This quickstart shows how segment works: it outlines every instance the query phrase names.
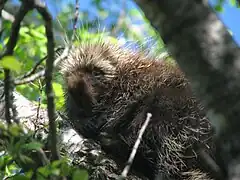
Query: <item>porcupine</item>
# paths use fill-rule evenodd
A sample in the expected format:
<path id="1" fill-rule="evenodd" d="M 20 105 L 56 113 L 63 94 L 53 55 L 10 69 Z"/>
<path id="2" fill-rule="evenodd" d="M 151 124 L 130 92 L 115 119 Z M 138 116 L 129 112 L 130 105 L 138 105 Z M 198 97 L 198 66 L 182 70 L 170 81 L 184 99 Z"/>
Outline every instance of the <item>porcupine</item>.
<path id="1" fill-rule="evenodd" d="M 133 164 L 132 169 L 143 174 L 150 179 L 154 179 L 159 175 L 165 179 L 197 179 L 201 180 L 210 178 L 206 169 L 202 168 L 196 148 L 194 148 L 196 144 L 209 153 L 213 152 L 212 136 L 213 132 L 211 124 L 206 117 L 204 109 L 195 97 L 185 76 L 177 65 L 166 61 L 161 60 L 142 51 L 135 52 L 112 43 L 101 41 L 93 43 L 85 42 L 72 48 L 68 56 L 63 61 L 61 65 L 61 72 L 65 80 L 66 86 L 66 110 L 70 121 L 75 129 L 81 134 L 87 138 L 93 139 L 100 143 L 103 149 L 117 161 L 126 162 L 137 138 L 139 131 L 145 120 L 147 112 L 152 113 L 152 118 L 145 132 Z M 103 134 L 107 134 L 110 139 L 106 144 L 103 139 Z"/>

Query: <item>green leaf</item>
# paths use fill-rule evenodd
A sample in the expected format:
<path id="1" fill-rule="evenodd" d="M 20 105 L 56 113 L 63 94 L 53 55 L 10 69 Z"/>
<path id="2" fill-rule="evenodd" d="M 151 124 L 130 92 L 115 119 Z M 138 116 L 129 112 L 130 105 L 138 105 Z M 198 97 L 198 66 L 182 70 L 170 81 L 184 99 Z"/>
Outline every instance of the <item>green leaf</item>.
<path id="1" fill-rule="evenodd" d="M 218 5 L 220 4 L 217 5 L 213 8 L 218 12 L 223 12 L 224 9 L 223 9 L 222 5 Z"/>
<path id="2" fill-rule="evenodd" d="M 51 165 L 52 168 L 58 168 L 59 166 L 63 161 L 61 160 L 56 160 L 52 162 Z"/>
<path id="3" fill-rule="evenodd" d="M 22 128 L 19 126 L 15 124 L 12 124 L 11 127 L 10 125 L 8 129 L 11 134 L 12 135 L 16 137 L 20 136 L 21 131 L 22 133 Z"/>
<path id="4" fill-rule="evenodd" d="M 233 33 L 230 29 L 227 29 L 227 30 L 232 37 Z"/>
<path id="5" fill-rule="evenodd" d="M 54 175 L 59 176 L 60 174 L 60 169 L 51 169 L 51 174 Z"/>
<path id="6" fill-rule="evenodd" d="M 45 34 L 33 29 L 32 30 L 31 28 L 30 33 L 37 38 L 42 39 L 44 39 L 45 41 L 46 37 Z"/>
<path id="7" fill-rule="evenodd" d="M 47 177 L 48 176 L 49 176 L 51 172 L 49 168 L 50 167 L 45 166 L 43 167 L 38 168 L 38 172 L 42 175 Z"/>
<path id="8" fill-rule="evenodd" d="M 98 13 L 100 17 L 105 18 L 109 16 L 109 12 L 108 11 L 100 10 Z"/>
<path id="9" fill-rule="evenodd" d="M 22 26 L 19 32 L 20 35 L 24 34 L 29 32 L 29 27 L 24 26 L 23 28 Z"/>
<path id="10" fill-rule="evenodd" d="M 31 158 L 22 154 L 21 155 L 20 153 L 19 158 L 23 163 L 28 163 L 31 164 L 29 163 L 33 164 L 34 162 Z"/>
<path id="11" fill-rule="evenodd" d="M 5 168 L 5 171 L 6 175 L 10 175 L 11 174 L 7 165 Z"/>
<path id="12" fill-rule="evenodd" d="M 230 4 L 233 6 L 236 6 L 237 2 L 236 4 L 236 0 L 230 0 Z"/>
<path id="13" fill-rule="evenodd" d="M 62 108 L 64 104 L 65 100 L 64 99 L 64 92 L 61 84 L 54 82 L 52 84 L 54 92 L 56 97 L 55 99 L 56 107 L 58 110 Z"/>
<path id="14" fill-rule="evenodd" d="M 54 82 L 52 84 L 55 95 L 56 96 L 61 96 L 61 98 L 64 94 L 63 89 L 61 84 Z"/>
<path id="15" fill-rule="evenodd" d="M 140 12 L 136 9 L 134 8 L 129 11 L 129 15 L 134 15 L 132 16 L 136 15 L 134 16 L 139 15 Z"/>
<path id="16" fill-rule="evenodd" d="M 6 56 L 2 58 L 0 62 L 0 66 L 2 66 L 4 68 L 9 69 L 15 71 L 19 73 L 21 69 L 21 63 L 13 56 Z"/>
<path id="17" fill-rule="evenodd" d="M 69 175 L 71 171 L 71 167 L 66 163 L 63 163 L 61 167 L 61 172 L 63 176 L 68 176 Z"/>
<path id="18" fill-rule="evenodd" d="M 85 170 L 77 170 L 75 171 L 74 171 L 73 175 L 72 180 L 88 180 L 88 172 Z"/>
<path id="19" fill-rule="evenodd" d="M 44 146 L 40 143 L 38 142 L 32 142 L 30 143 L 24 144 L 23 147 L 24 149 L 33 150 L 38 150 Z"/>
<path id="20" fill-rule="evenodd" d="M 111 36 L 107 36 L 106 39 L 107 40 L 114 44 L 120 43 L 119 42 L 116 38 Z"/>
<path id="21" fill-rule="evenodd" d="M 11 178 L 8 179 L 15 180 L 29 180 L 32 178 L 29 178 L 23 175 L 16 175 Z"/>

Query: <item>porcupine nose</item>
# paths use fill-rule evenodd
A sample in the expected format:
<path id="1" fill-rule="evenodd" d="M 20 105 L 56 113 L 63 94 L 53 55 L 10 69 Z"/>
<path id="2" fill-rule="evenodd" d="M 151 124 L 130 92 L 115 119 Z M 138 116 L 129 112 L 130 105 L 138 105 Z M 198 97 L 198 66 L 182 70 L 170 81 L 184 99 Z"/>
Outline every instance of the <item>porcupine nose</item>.
<path id="1" fill-rule="evenodd" d="M 91 80 L 86 73 L 77 72 L 67 77 L 68 89 L 68 91 L 76 105 L 79 106 L 79 109 L 83 109 L 86 116 L 89 115 L 91 115 L 92 109 L 92 107 L 95 102 L 95 100 L 93 92 L 93 88 L 91 84 Z"/>

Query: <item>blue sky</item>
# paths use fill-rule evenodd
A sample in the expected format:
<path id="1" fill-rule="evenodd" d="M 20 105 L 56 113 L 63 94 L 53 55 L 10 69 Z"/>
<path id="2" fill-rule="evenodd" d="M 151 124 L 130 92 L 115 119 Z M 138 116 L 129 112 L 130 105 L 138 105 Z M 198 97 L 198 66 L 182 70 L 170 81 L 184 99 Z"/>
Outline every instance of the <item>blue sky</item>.
<path id="1" fill-rule="evenodd" d="M 233 37 L 238 44 L 240 45 L 240 9 L 237 8 L 230 5 L 229 0 L 225 0 L 226 2 L 223 7 L 224 9 L 224 11 L 218 14 L 219 17 L 228 29 L 230 29 L 233 34 Z M 91 9 L 91 0 L 80 0 L 80 10 L 90 10 L 94 15 L 95 11 L 92 7 Z M 128 8 L 137 8 L 137 7 L 132 1 L 128 0 L 127 0 L 128 4 Z M 215 0 L 210 0 L 210 4 L 213 4 L 217 1 Z M 63 1 L 66 2 L 75 2 L 75 0 L 69 0 L 67 1 Z M 113 8 L 118 8 L 120 7 L 112 6 L 110 7 Z M 113 3 L 110 4 L 113 5 Z M 55 7 L 56 9 L 56 6 Z"/>
<path id="2" fill-rule="evenodd" d="M 223 5 L 224 11 L 220 13 L 218 13 L 218 15 L 219 17 L 226 26 L 229 30 L 230 29 L 233 34 L 233 37 L 238 44 L 240 45 L 240 9 L 237 8 L 230 5 L 229 0 L 225 0 L 226 4 L 225 2 L 224 7 Z M 59 12 L 61 8 L 60 7 L 65 5 L 63 4 L 71 2 L 73 3 L 76 1 L 74 0 L 65 0 L 61 1 L 55 0 L 45 0 L 47 3 L 50 10 L 53 14 L 54 15 L 58 10 Z M 91 13 L 95 15 L 96 11 L 95 10 L 91 5 L 91 1 L 93 0 L 79 0 L 80 2 L 80 10 L 87 10 Z M 137 8 L 137 6 L 131 0 L 127 0 L 128 9 L 129 8 Z M 119 9 L 119 4 L 117 4 L 114 6 L 113 0 L 112 0 L 110 4 L 111 4 L 111 8 Z M 210 4 L 214 4 L 217 0 L 210 0 Z M 109 9 L 109 4 L 105 3 L 105 7 L 106 5 Z M 16 2 L 18 0 L 12 0 Z M 120 2 L 120 0 L 117 1 Z M 110 1 L 105 1 L 108 2 Z M 57 3 L 57 7 L 56 5 Z"/>
<path id="3" fill-rule="evenodd" d="M 225 3 L 224 6 L 224 11 L 220 13 L 218 13 L 219 18 L 220 18 L 227 28 L 228 28 L 232 31 L 233 35 L 234 38 L 236 42 L 240 45 L 240 12 L 240 7 L 239 9 L 235 7 L 234 7 L 228 3 Z M 210 2 L 211 4 L 215 2 L 216 1 L 212 0 Z"/>

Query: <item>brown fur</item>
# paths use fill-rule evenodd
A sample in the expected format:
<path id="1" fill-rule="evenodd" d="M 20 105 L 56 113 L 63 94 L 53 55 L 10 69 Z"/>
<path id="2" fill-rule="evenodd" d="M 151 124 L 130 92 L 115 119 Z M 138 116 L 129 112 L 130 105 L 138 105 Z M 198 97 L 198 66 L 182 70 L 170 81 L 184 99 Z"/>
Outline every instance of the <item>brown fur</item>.
<path id="1" fill-rule="evenodd" d="M 74 48 L 68 57 L 63 63 L 61 67 L 66 83 L 66 105 L 69 118 L 75 129 L 88 138 L 91 138 L 100 142 L 104 150 L 116 159 L 124 163 L 127 159 L 137 138 L 138 133 L 146 118 L 146 112 L 152 113 L 152 118 L 146 130 L 134 161 L 133 168 L 136 171 L 141 172 L 151 180 L 158 174 L 168 179 L 172 178 L 177 179 L 207 179 L 207 173 L 204 172 L 198 158 L 198 151 L 193 147 L 197 144 L 204 148 L 207 152 L 211 152 L 212 145 L 211 143 L 212 129 L 208 120 L 206 119 L 204 110 L 194 97 L 188 82 L 184 75 L 176 65 L 151 57 L 141 52 L 134 53 L 109 43 L 102 43 L 100 42 L 95 44 L 87 43 Z M 106 142 L 106 133 L 110 140 Z"/>

